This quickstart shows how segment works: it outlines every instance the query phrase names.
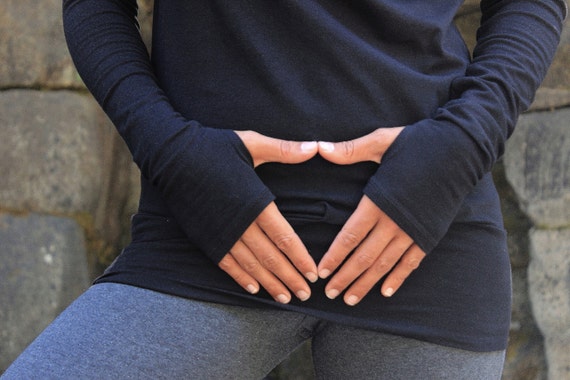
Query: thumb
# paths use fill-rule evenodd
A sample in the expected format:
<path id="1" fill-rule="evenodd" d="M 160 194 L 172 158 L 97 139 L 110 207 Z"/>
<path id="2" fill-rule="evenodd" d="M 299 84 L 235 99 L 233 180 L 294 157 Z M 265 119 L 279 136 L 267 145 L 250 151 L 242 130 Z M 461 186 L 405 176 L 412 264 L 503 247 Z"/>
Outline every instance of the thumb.
<path id="1" fill-rule="evenodd" d="M 364 136 L 351 140 L 333 143 L 334 142 L 326 142 L 322 141 L 318 142 L 318 152 L 323 158 L 335 164 L 344 165 L 352 164 L 360 162 L 369 161 L 380 163 L 383 155 L 403 129 L 403 127 L 395 128 L 380 128 Z"/>
<path id="2" fill-rule="evenodd" d="M 289 164 L 297 164 L 308 160 L 316 155 L 318 151 L 318 146 L 316 141 L 305 141 L 307 142 L 285 140 L 269 137 L 254 131 L 234 131 L 239 136 L 251 155 L 254 163 L 254 168 L 264 163 L 273 162 Z"/>

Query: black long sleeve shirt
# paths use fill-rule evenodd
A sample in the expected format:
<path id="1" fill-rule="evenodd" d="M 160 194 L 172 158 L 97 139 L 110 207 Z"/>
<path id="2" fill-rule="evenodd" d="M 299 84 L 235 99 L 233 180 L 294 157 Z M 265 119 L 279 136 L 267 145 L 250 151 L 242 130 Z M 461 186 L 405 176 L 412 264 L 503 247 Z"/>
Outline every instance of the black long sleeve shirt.
<path id="1" fill-rule="evenodd" d="M 132 221 L 133 241 L 98 281 L 116 281 L 185 297 L 256 307 L 277 307 L 309 313 L 332 321 L 399 334 L 464 349 L 487 351 L 505 348 L 510 316 L 510 269 L 498 199 L 489 171 L 500 156 L 521 112 L 527 108 L 547 70 L 556 49 L 566 9 L 562 0 L 481 1 L 482 21 L 472 59 L 452 20 L 462 1 L 320 0 L 295 1 L 155 0 L 152 58 L 150 60 L 137 30 L 135 0 L 64 0 L 64 26 L 70 51 L 81 76 L 125 140 L 142 174 L 142 192 L 139 210 Z M 266 292 L 250 296 L 216 265 L 268 203 L 274 200 L 318 261 L 364 193 L 412 237 L 428 256 L 393 298 L 385 299 L 375 288 L 354 308 L 324 297 L 324 281 L 316 282 L 310 301 L 277 305 Z M 377 165 L 371 162 L 339 167 L 318 157 L 299 165 L 265 164 L 254 170 L 248 151 L 232 130 L 251 130 L 282 139 L 340 141 L 360 137 L 380 127 L 407 126 Z"/>

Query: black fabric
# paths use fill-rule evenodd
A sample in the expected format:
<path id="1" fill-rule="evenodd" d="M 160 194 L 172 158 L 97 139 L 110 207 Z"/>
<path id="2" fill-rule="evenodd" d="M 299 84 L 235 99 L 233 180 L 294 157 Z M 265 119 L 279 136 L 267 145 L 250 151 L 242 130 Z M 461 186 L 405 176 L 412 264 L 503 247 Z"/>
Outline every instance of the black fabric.
<path id="1" fill-rule="evenodd" d="M 505 349 L 510 319 L 510 270 L 498 199 L 489 171 L 502 153 L 519 114 L 530 104 L 557 47 L 566 5 L 561 1 L 482 1 L 483 18 L 472 60 L 452 20 L 462 1 L 336 1 L 330 0 L 246 2 L 217 0 L 155 0 L 152 61 L 147 54 L 136 27 L 136 3 L 132 0 L 64 0 L 64 24 L 71 55 L 85 82 L 126 141 L 142 174 L 142 192 L 139 212 L 133 219 L 133 241 L 98 281 L 122 282 L 186 297 L 250 306 L 289 308 L 339 322 L 409 336 L 459 348 L 483 351 Z M 272 199 L 292 224 L 318 262 L 364 193 L 395 220 L 429 255 L 393 298 L 384 299 L 375 288 L 357 307 L 347 307 L 341 300 L 329 301 L 324 295 L 324 280 L 316 283 L 310 301 L 278 305 L 265 293 L 251 297 L 215 265 Z M 339 167 L 318 157 L 299 165 L 265 164 L 254 170 L 247 150 L 232 130 L 255 130 L 268 136 L 296 140 L 340 141 L 360 137 L 380 127 L 407 126 L 378 165 L 369 162 Z"/>

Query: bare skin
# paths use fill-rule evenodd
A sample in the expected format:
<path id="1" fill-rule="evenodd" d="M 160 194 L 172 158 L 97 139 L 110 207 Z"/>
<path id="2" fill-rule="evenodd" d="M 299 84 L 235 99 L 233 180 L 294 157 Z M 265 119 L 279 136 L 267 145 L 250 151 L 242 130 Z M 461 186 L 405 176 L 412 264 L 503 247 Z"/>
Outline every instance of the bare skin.
<path id="1" fill-rule="evenodd" d="M 328 278 L 350 254 L 348 259 L 329 281 L 325 289 L 326 295 L 333 300 L 345 290 L 344 301 L 349 305 L 355 305 L 387 274 L 381 289 L 383 295 L 388 297 L 394 294 L 413 270 L 418 267 L 425 254 L 404 231 L 373 203 L 368 197 L 364 196 L 356 209 L 337 236 L 317 267 L 301 240 L 273 203 L 263 211 L 219 263 L 220 268 L 227 272 L 238 284 L 251 293 L 257 293 L 262 285 L 278 302 L 289 303 L 292 291 L 301 301 L 310 298 L 310 289 L 306 280 L 314 282 L 319 278 Z M 355 140 L 335 143 L 323 142 L 292 142 L 267 137 L 252 131 L 236 131 L 250 152 L 255 166 L 268 162 L 275 162 L 295 164 L 306 161 L 318 154 L 335 164 L 344 165 L 365 161 L 380 163 L 384 153 L 404 128 L 382 128 Z"/>
<path id="2" fill-rule="evenodd" d="M 344 299 L 345 303 L 352 306 L 357 304 L 383 277 L 387 275 L 380 290 L 384 296 L 390 297 L 398 290 L 405 280 L 419 265 L 426 255 L 401 228 L 365 195 L 354 212 L 345 224 L 318 265 L 320 278 L 327 278 L 350 255 L 348 259 L 329 281 L 325 289 L 326 295 L 332 300 L 345 290 Z M 358 139 L 336 143 L 319 142 L 319 154 L 331 162 L 343 165 L 366 161 L 381 162 L 383 155 L 404 128 L 382 128 Z"/>
<path id="3" fill-rule="evenodd" d="M 280 212 L 274 202 L 271 202 L 248 228 L 239 240 L 222 259 L 219 264 L 220 268 L 227 272 L 235 281 L 252 294 L 258 293 L 261 285 L 277 302 L 288 303 L 291 299 L 291 290 L 301 301 L 310 298 L 311 291 L 306 279 L 312 282 L 318 281 L 317 266 L 301 240 Z M 316 142 L 296 142 L 274 139 L 252 131 L 236 131 L 238 135 L 242 140 L 252 156 L 255 167 L 266 162 L 276 162 L 293 164 L 304 162 L 315 156 L 319 150 Z"/>

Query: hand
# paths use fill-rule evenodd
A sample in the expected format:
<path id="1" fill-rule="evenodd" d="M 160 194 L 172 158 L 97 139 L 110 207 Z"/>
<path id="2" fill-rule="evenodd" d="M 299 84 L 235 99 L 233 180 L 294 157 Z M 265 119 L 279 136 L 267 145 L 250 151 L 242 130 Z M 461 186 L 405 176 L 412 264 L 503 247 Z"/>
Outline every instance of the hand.
<path id="1" fill-rule="evenodd" d="M 333 300 L 347 288 L 344 297 L 345 303 L 352 306 L 357 304 L 381 278 L 388 274 L 381 288 L 383 296 L 390 297 L 398 290 L 405 280 L 419 265 L 426 255 L 401 228 L 365 195 L 354 212 L 345 224 L 318 265 L 319 277 L 326 278 L 344 262 L 338 271 L 330 280 L 325 289 L 326 295 Z M 319 152 L 325 159 L 338 164 L 350 164 L 363 161 L 372 161 L 380 163 L 384 153 L 404 128 L 382 128 L 358 139 L 337 143 L 319 142 Z"/>
<path id="2" fill-rule="evenodd" d="M 302 302 L 310 297 L 311 291 L 307 283 L 301 274 L 311 282 L 315 282 L 318 278 L 316 265 L 303 243 L 280 212 L 273 201 L 256 219 L 219 263 L 219 267 L 231 276 L 235 281 L 252 294 L 257 293 L 261 285 L 277 302 L 288 303 L 291 299 L 290 289 Z M 251 154 L 255 166 L 269 162 L 276 162 L 292 164 L 304 162 L 315 156 L 318 150 L 317 142 L 295 142 L 271 138 L 252 131 L 236 131 Z"/>

